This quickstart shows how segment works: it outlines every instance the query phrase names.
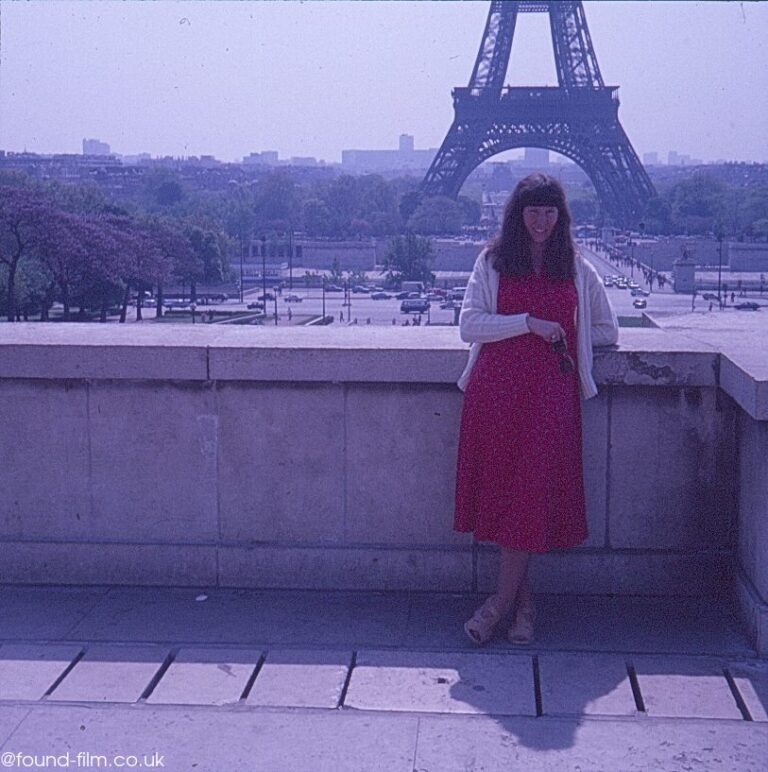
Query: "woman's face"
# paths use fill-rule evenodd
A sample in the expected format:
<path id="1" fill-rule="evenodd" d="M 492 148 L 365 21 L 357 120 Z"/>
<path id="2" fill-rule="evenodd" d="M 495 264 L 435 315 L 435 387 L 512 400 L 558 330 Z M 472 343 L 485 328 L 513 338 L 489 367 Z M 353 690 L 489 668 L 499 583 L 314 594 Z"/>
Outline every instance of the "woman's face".
<path id="1" fill-rule="evenodd" d="M 527 231 L 531 239 L 534 243 L 541 244 L 545 243 L 551 236 L 559 216 L 559 211 L 557 207 L 553 206 L 525 206 L 523 209 L 523 221 Z"/>

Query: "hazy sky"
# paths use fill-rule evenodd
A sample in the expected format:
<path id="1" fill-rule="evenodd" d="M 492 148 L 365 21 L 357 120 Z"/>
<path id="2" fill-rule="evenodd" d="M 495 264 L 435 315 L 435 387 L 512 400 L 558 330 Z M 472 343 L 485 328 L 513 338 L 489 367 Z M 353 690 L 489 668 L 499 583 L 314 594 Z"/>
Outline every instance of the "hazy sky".
<path id="1" fill-rule="evenodd" d="M 173 0 L 65 2 L 0 0 L 0 149 L 79 153 L 84 136 L 106 140 L 115 152 L 184 155 L 212 154 L 223 160 L 237 160 L 252 151 L 278 150 L 281 157 L 313 156 L 339 162 L 342 148 L 396 148 L 399 133 L 414 134 L 417 148 L 439 147 L 453 118 L 450 88 L 468 84 L 489 7 L 489 2 L 379 2 L 374 0 L 297 2 Z M 677 150 L 707 160 L 768 161 L 768 2 L 587 2 L 583 3 L 604 81 L 621 86 L 619 118 L 638 152 Z M 507 80 L 512 85 L 557 84 L 546 14 L 526 14 L 519 17 Z"/>

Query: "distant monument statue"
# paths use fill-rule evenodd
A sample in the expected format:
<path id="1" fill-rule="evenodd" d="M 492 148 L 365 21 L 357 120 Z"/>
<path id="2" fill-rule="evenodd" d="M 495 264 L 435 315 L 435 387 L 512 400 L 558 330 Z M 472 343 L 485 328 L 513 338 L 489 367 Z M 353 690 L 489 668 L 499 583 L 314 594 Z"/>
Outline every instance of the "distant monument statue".
<path id="1" fill-rule="evenodd" d="M 645 205 L 656 192 L 618 119 L 618 86 L 605 86 L 597 63 L 581 1 L 559 0 L 536 2 L 529 0 L 492 0 L 482 40 L 468 87 L 453 89 L 455 118 L 422 183 L 423 191 L 429 195 L 445 195 L 455 198 L 467 177 L 483 161 L 503 151 L 523 147 L 537 147 L 551 150 L 570 158 L 582 168 L 593 183 L 603 210 L 615 223 L 624 226 L 636 226 Z M 545 13 L 549 14 L 558 82 L 558 87 L 503 87 L 518 13 Z"/>

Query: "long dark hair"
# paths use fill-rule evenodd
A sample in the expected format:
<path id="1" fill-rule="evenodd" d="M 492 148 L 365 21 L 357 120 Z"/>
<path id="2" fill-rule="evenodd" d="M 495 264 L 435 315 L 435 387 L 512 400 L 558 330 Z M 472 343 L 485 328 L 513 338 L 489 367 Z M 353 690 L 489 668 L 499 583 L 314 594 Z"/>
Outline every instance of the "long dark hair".
<path id="1" fill-rule="evenodd" d="M 551 236 L 544 245 L 543 264 L 543 274 L 551 278 L 567 279 L 575 277 L 575 250 L 570 231 L 571 217 L 567 204 L 564 191 L 559 181 L 545 174 L 535 173 L 520 180 L 505 207 L 501 232 L 489 245 L 488 254 L 495 269 L 504 275 L 527 276 L 533 272 L 531 249 L 531 240 L 523 221 L 523 209 L 527 206 L 552 206 L 558 208 L 558 219 Z"/>

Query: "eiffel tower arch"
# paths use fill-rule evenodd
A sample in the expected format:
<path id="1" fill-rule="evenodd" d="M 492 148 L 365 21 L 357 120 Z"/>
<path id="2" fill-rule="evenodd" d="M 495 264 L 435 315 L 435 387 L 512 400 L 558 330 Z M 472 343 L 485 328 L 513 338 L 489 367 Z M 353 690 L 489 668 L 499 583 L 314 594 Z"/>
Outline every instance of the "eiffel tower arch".
<path id="1" fill-rule="evenodd" d="M 605 86 L 595 55 L 581 0 L 492 0 L 481 44 L 468 87 L 453 89 L 454 120 L 422 183 L 422 189 L 428 195 L 445 195 L 456 198 L 466 178 L 482 162 L 501 152 L 522 147 L 546 148 L 566 156 L 580 166 L 592 181 L 603 211 L 618 225 L 635 226 L 648 200 L 657 193 L 618 119 L 618 86 Z M 549 17 L 558 81 L 558 87 L 505 87 L 504 83 L 518 13 L 548 13 Z"/>

